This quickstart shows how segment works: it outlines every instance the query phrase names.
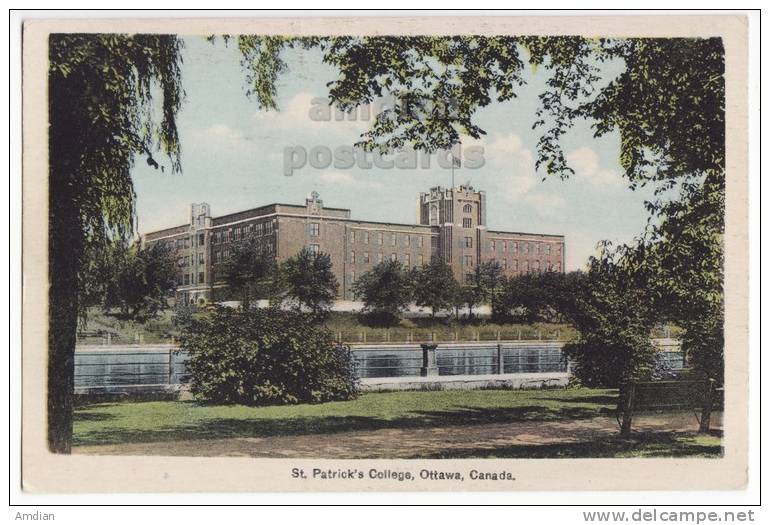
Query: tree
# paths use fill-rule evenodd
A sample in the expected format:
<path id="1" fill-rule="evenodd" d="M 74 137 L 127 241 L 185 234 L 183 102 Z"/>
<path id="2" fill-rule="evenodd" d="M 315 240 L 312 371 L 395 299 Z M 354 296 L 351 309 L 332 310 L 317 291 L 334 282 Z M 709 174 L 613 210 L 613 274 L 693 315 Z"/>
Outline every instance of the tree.
<path id="1" fill-rule="evenodd" d="M 335 342 L 329 331 L 312 321 L 308 314 L 271 307 L 262 309 L 236 309 L 217 307 L 212 315 L 197 318 L 184 325 L 180 341 L 181 348 L 189 353 L 188 369 L 191 375 L 191 391 L 197 399 L 208 402 L 253 405 L 288 404 L 353 399 L 359 391 L 350 350 Z"/>
<path id="2" fill-rule="evenodd" d="M 411 297 L 411 287 L 408 273 L 400 262 L 389 260 L 380 263 L 364 274 L 353 284 L 353 292 L 355 297 L 363 301 L 367 311 L 375 316 L 381 316 L 385 322 L 391 323 L 400 318 L 401 312 L 409 304 Z"/>
<path id="3" fill-rule="evenodd" d="M 502 270 L 499 264 L 495 261 L 486 261 L 476 265 L 472 271 L 466 275 L 465 283 L 463 287 L 462 295 L 469 311 L 469 316 L 473 317 L 473 307 L 486 302 L 491 303 L 502 282 Z"/>
<path id="4" fill-rule="evenodd" d="M 103 303 L 105 308 L 118 308 L 124 317 L 141 321 L 155 316 L 159 311 L 168 307 L 168 297 L 176 289 L 176 261 L 170 251 L 157 244 L 144 249 L 135 245 L 127 248 L 122 247 L 112 251 L 111 264 L 112 273 Z"/>
<path id="5" fill-rule="evenodd" d="M 180 40 L 170 35 L 52 34 L 49 38 L 48 104 L 49 118 L 49 287 L 48 420 L 48 445 L 52 452 L 69 453 L 71 446 L 75 340 L 78 318 L 87 307 L 85 284 L 94 281 L 85 275 L 92 267 L 87 257 L 104 249 L 114 238 L 130 238 L 134 223 L 134 192 L 130 172 L 138 156 L 143 157 L 149 165 L 165 170 L 153 156 L 161 151 L 169 158 L 171 171 L 180 171 L 180 151 L 175 118 L 183 96 L 180 84 Z M 155 107 L 160 108 L 160 121 L 153 119 Z M 157 93 L 162 97 L 158 104 L 154 97 Z"/>
<path id="6" fill-rule="evenodd" d="M 572 272 L 562 278 L 562 292 L 552 297 L 555 307 L 579 333 L 579 339 L 564 346 L 564 352 L 573 362 L 573 373 L 585 386 L 616 387 L 624 381 L 649 380 L 656 370 L 656 349 L 650 340 L 650 334 L 659 315 L 645 291 L 626 278 L 626 273 L 616 264 L 605 249 L 602 256 L 589 260 L 589 272 Z"/>
<path id="7" fill-rule="evenodd" d="M 502 321 L 508 321 L 515 318 L 527 323 L 552 320 L 555 314 L 553 307 L 556 296 L 562 292 L 561 288 L 562 273 L 548 271 L 541 273 L 530 272 L 502 279 L 499 291 L 493 298 L 492 303 L 493 317 Z"/>
<path id="8" fill-rule="evenodd" d="M 230 257 L 224 262 L 222 270 L 224 279 L 232 293 L 239 297 L 243 308 L 248 308 L 252 299 L 264 298 L 272 294 L 273 280 L 276 270 L 275 259 L 270 255 L 265 253 L 254 241 L 246 240 L 235 245 L 231 248 Z"/>
<path id="9" fill-rule="evenodd" d="M 333 272 L 331 259 L 329 255 L 324 253 L 315 254 L 304 248 L 300 253 L 288 259 L 281 264 L 279 270 L 279 287 L 282 294 L 297 301 L 299 311 L 304 306 L 309 307 L 314 313 L 318 314 L 328 309 L 337 296 L 339 284 Z"/>
<path id="10" fill-rule="evenodd" d="M 413 298 L 418 306 L 431 308 L 431 317 L 435 318 L 437 311 L 451 308 L 453 304 L 453 295 L 458 285 L 454 277 L 451 267 L 441 259 L 435 256 L 430 262 L 417 269 L 412 275 L 413 289 Z"/>

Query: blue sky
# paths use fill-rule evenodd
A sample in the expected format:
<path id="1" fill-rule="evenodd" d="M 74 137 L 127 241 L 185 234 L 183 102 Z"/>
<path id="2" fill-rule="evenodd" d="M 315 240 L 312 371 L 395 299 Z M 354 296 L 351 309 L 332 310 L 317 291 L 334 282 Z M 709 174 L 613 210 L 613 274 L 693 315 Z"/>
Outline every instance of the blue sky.
<path id="1" fill-rule="evenodd" d="M 183 173 L 158 172 L 139 160 L 133 171 L 140 233 L 184 223 L 190 202 L 207 201 L 215 216 L 274 202 L 301 203 L 311 191 L 318 191 L 327 206 L 351 208 L 353 218 L 411 223 L 416 221 L 416 200 L 420 192 L 436 185 L 451 185 L 451 173 L 432 160 L 430 169 L 347 169 L 303 167 L 289 177 L 283 175 L 284 148 L 301 146 L 308 151 L 319 145 L 334 149 L 352 145 L 367 126 L 367 121 L 320 122 L 310 119 L 311 99 L 326 96 L 326 83 L 337 77 L 334 69 L 321 63 L 318 51 L 290 51 L 285 55 L 289 67 L 278 82 L 278 112 L 259 112 L 256 102 L 245 97 L 246 82 L 237 48 L 219 43 L 212 45 L 199 36 L 186 39 L 182 72 L 186 98 L 178 118 Z M 527 69 L 528 85 L 518 90 L 516 100 L 493 104 L 478 111 L 476 122 L 488 133 L 481 141 L 463 140 L 463 145 L 483 145 L 485 165 L 480 169 L 456 169 L 455 183 L 470 181 L 474 187 L 487 191 L 489 228 L 566 235 L 566 270 L 582 268 L 598 241 L 628 242 L 641 233 L 648 217 L 642 203 L 651 197 L 651 189 L 630 190 L 619 168 L 618 135 L 610 134 L 595 140 L 588 125 L 577 126 L 562 142 L 576 176 L 564 181 L 535 172 L 534 163 L 538 132 L 531 129 L 546 72 Z M 617 70 L 618 64 L 605 66 L 608 80 Z"/>

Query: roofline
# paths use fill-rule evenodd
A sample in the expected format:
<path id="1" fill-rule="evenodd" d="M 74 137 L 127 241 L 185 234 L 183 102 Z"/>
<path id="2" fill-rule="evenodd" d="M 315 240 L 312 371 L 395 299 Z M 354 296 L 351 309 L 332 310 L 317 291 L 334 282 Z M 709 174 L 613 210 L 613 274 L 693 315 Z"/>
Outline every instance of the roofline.
<path id="1" fill-rule="evenodd" d="M 556 237 L 562 238 L 566 237 L 562 234 L 535 233 L 527 232 L 510 231 L 494 230 L 487 230 L 488 233 L 497 234 L 503 234 L 524 235 L 528 235 L 546 237 Z"/>

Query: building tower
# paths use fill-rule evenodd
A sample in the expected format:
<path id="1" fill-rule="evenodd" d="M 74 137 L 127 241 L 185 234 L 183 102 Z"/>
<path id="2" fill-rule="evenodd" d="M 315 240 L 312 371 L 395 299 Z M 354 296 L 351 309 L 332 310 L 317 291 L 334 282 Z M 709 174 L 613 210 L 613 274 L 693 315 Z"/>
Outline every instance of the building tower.
<path id="1" fill-rule="evenodd" d="M 445 188 L 439 186 L 432 188 L 426 193 L 421 193 L 419 202 L 420 224 L 438 227 L 439 231 L 437 242 L 432 251 L 433 256 L 441 257 L 451 267 L 456 278 L 461 281 L 479 263 L 481 246 L 486 230 L 486 198 L 484 192 L 475 190 L 469 183 L 457 187 Z"/>
<path id="2" fill-rule="evenodd" d="M 189 238 L 190 250 L 190 285 L 187 291 L 188 302 L 195 303 L 210 300 L 210 287 L 208 282 L 211 271 L 211 264 L 209 257 L 210 231 L 212 227 L 211 211 L 208 203 L 203 202 L 190 204 L 190 234 Z"/>

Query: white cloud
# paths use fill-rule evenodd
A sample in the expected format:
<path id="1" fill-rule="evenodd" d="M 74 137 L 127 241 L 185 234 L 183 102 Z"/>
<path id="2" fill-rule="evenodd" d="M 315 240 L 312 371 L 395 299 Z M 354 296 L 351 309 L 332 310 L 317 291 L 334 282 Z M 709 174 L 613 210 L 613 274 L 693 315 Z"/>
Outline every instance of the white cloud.
<path id="1" fill-rule="evenodd" d="M 335 171 L 323 171 L 318 176 L 318 180 L 322 185 L 349 186 L 372 189 L 381 189 L 385 186 L 382 183 L 377 181 L 361 180 L 355 177 L 351 172 Z"/>
<path id="2" fill-rule="evenodd" d="M 228 125 L 220 123 L 215 123 L 202 130 L 202 134 L 210 138 L 219 139 L 227 141 L 234 141 L 245 140 L 245 137 L 241 131 L 230 127 Z"/>
<path id="3" fill-rule="evenodd" d="M 517 133 L 510 132 L 494 134 L 479 140 L 475 139 L 463 141 L 463 147 L 472 146 L 481 146 L 484 150 L 485 169 L 493 173 L 496 184 L 495 190 L 504 197 L 506 201 L 513 203 L 527 202 L 535 206 L 543 204 L 547 194 L 531 192 L 539 188 L 540 177 L 536 174 L 534 155 L 530 149 L 525 147 L 521 137 Z M 553 196 L 552 201 L 554 206 L 565 204 L 563 199 Z"/>
<path id="4" fill-rule="evenodd" d="M 566 159 L 568 163 L 575 171 L 575 176 L 581 178 L 595 186 L 612 186 L 622 184 L 622 178 L 619 172 L 615 170 L 607 169 L 600 167 L 599 155 L 590 147 L 584 146 L 566 153 Z"/>
<path id="5" fill-rule="evenodd" d="M 208 152 L 256 152 L 256 147 L 254 144 L 253 137 L 248 136 L 241 130 L 222 123 L 215 123 L 203 128 L 194 129 L 191 134 L 191 138 L 195 148 L 204 150 Z"/>
<path id="6" fill-rule="evenodd" d="M 309 92 L 300 92 L 293 96 L 286 104 L 280 105 L 278 110 L 257 110 L 254 116 L 256 121 L 275 127 L 288 128 L 318 128 L 330 131 L 354 131 L 358 134 L 368 129 L 371 120 L 363 120 L 360 113 L 356 114 L 354 119 L 350 121 L 347 117 L 342 120 L 337 120 L 335 108 L 329 108 L 327 114 L 317 115 L 326 112 L 326 100 L 316 96 Z"/>

